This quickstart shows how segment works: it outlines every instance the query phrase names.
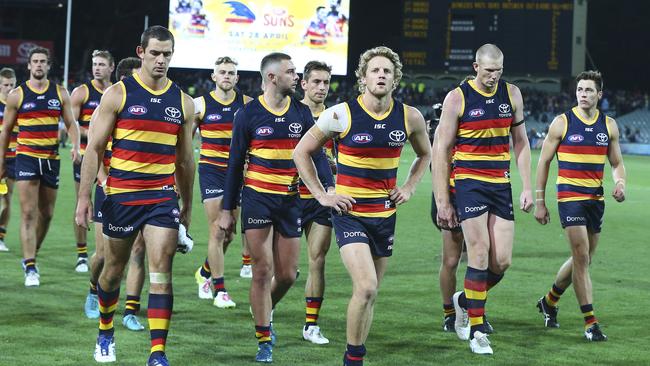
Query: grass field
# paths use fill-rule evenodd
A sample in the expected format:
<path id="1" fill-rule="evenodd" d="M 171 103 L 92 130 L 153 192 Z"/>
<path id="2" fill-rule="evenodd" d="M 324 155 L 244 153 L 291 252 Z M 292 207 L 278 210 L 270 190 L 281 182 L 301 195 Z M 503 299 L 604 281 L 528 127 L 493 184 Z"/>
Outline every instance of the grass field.
<path id="1" fill-rule="evenodd" d="M 501 284 L 490 293 L 487 309 L 496 333 L 490 337 L 496 355 L 489 357 L 473 356 L 466 343 L 440 330 L 442 315 L 437 276 L 440 259 L 440 236 L 430 221 L 430 174 L 426 175 L 411 201 L 400 208 L 394 252 L 376 305 L 374 321 L 367 344 L 366 364 L 375 366 L 412 365 L 543 365 L 649 365 L 650 353 L 646 348 L 648 332 L 641 313 L 650 307 L 648 268 L 649 248 L 648 211 L 650 188 L 650 157 L 625 156 L 628 175 L 627 200 L 619 205 L 608 195 L 604 229 L 599 248 L 592 264 L 596 314 L 610 339 L 607 343 L 591 344 L 582 339 L 583 322 L 572 288 L 561 299 L 560 329 L 544 329 L 535 303 L 551 286 L 556 271 L 569 253 L 557 216 L 555 205 L 549 203 L 552 221 L 546 228 L 537 224 L 532 215 L 517 213 L 515 247 L 512 266 Z M 87 290 L 88 275 L 74 273 L 75 248 L 71 222 L 75 204 L 69 158 L 63 154 L 60 191 L 54 221 L 38 258 L 41 275 L 41 287 L 32 289 L 24 288 L 18 237 L 19 213 L 16 196 L 7 241 L 12 252 L 0 254 L 0 365 L 94 365 L 92 357 L 97 330 L 97 321 L 85 319 L 82 308 Z M 248 300 L 249 280 L 239 278 L 239 239 L 226 255 L 226 284 L 238 307 L 231 310 L 216 309 L 209 301 L 197 299 L 193 273 L 206 255 L 207 228 L 197 190 L 191 231 L 196 243 L 193 253 L 176 256 L 174 267 L 175 304 L 167 350 L 171 365 L 252 365 L 256 347 Z M 326 276 L 328 285 L 319 323 L 331 343 L 325 347 L 303 342 L 300 331 L 305 318 L 303 292 L 307 268 L 304 249 L 301 258 L 302 277 L 276 309 L 274 326 L 278 334 L 273 363 L 280 365 L 340 365 L 345 343 L 345 309 L 352 288 L 335 247 L 329 252 Z M 118 365 L 143 365 L 148 358 L 149 332 L 130 332 L 121 326 L 125 287 L 115 320 Z M 413 155 L 406 148 L 401 171 L 402 182 Z M 517 175 L 513 174 L 513 189 L 516 203 L 521 188 Z M 605 192 L 610 192 L 613 185 L 608 171 Z M 465 267 L 459 267 L 458 278 L 461 285 Z M 146 314 L 146 294 L 140 315 Z"/>

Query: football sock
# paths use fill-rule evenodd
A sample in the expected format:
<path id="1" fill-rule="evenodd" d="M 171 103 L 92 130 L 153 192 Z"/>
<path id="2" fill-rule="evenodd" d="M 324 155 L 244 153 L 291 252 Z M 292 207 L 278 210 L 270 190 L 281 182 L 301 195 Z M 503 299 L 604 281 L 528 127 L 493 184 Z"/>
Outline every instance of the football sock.
<path id="1" fill-rule="evenodd" d="M 148 310 L 147 312 L 150 331 L 151 343 L 151 353 L 158 352 L 165 352 L 166 341 L 169 329 L 173 306 L 173 295 L 169 294 L 149 294 L 148 303 Z"/>
<path id="2" fill-rule="evenodd" d="M 317 325 L 318 318 L 320 309 L 322 305 L 323 299 L 322 297 L 305 297 L 306 305 L 306 317 L 304 329 L 307 330 L 308 327 Z"/>
<path id="3" fill-rule="evenodd" d="M 470 327 L 470 338 L 472 339 L 476 330 L 486 333 L 483 328 L 483 318 L 485 311 L 485 306 L 487 295 L 487 282 L 488 270 L 479 270 L 468 266 L 467 269 L 464 284 L 464 290 L 467 300 L 467 307 Z"/>
<path id="4" fill-rule="evenodd" d="M 544 298 L 547 305 L 555 308 L 565 290 L 560 288 L 555 284 L 554 283 L 551 289 Z"/>

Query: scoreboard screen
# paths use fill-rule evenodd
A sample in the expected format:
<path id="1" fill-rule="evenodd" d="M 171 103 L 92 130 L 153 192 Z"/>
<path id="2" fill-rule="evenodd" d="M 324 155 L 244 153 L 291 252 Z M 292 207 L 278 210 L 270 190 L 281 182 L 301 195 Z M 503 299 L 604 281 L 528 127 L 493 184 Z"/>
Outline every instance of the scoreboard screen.
<path id="1" fill-rule="evenodd" d="M 471 73 L 475 53 L 477 48 L 486 43 L 495 43 L 505 54 L 504 68 L 508 73 L 565 76 L 571 74 L 572 60 L 573 0 L 537 1 L 490 1 L 440 0 L 433 2 L 422 0 L 407 0 L 404 4 L 402 37 L 404 45 L 402 55 L 405 64 L 412 69 L 430 72 Z"/>

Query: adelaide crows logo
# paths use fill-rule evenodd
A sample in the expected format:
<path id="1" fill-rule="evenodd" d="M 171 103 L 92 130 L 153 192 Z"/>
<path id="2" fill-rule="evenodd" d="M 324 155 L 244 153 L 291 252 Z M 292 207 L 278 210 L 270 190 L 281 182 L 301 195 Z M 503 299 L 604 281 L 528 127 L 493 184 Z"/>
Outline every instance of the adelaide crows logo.
<path id="1" fill-rule="evenodd" d="M 230 17 L 227 17 L 225 21 L 231 23 L 253 23 L 256 19 L 255 15 L 246 5 L 241 2 L 235 1 L 227 1 L 223 4 L 228 4 L 231 8 Z"/>

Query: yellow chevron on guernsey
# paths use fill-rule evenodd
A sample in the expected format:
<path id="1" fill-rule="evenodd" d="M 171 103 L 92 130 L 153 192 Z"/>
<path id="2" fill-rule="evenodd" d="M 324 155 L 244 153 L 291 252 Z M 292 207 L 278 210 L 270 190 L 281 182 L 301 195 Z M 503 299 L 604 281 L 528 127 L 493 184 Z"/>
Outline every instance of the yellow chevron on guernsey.
<path id="1" fill-rule="evenodd" d="M 564 177 L 558 177 L 557 184 L 568 184 L 578 186 L 594 188 L 598 188 L 602 185 L 602 181 L 599 179 L 570 178 Z"/>
<path id="2" fill-rule="evenodd" d="M 591 154 L 580 154 L 566 153 L 558 152 L 558 159 L 563 161 L 581 163 L 586 163 L 601 164 L 605 163 L 607 156 L 603 154 L 597 154 L 599 155 Z"/>
<path id="3" fill-rule="evenodd" d="M 468 179 L 472 179 L 490 183 L 509 183 L 509 178 L 505 177 L 497 177 L 499 178 L 492 177 L 488 177 L 480 175 L 468 174 L 455 174 L 455 179 L 457 180 Z"/>
<path id="4" fill-rule="evenodd" d="M 202 155 L 206 157 L 213 157 L 228 158 L 229 154 L 228 152 L 212 150 L 203 150 L 201 154 Z M 211 163 L 209 162 L 208 162 L 206 163 Z"/>
<path id="5" fill-rule="evenodd" d="M 167 164 L 160 164 L 145 162 L 138 162 L 126 160 L 121 159 L 114 156 L 111 159 L 111 168 L 140 173 L 153 174 L 173 174 L 175 171 L 175 166 L 173 163 Z"/>
<path id="6" fill-rule="evenodd" d="M 510 161 L 510 153 L 506 152 L 498 154 L 491 155 L 470 153 L 463 152 L 457 151 L 454 155 L 455 160 L 474 161 Z"/>
<path id="7" fill-rule="evenodd" d="M 350 155 L 339 153 L 338 158 L 338 163 L 348 166 L 364 169 L 389 169 L 398 167 L 399 163 L 399 157 L 391 158 L 370 158 L 358 157 Z"/>
<path id="8" fill-rule="evenodd" d="M 349 211 L 348 214 L 353 216 L 360 217 L 368 217 L 381 218 L 385 218 L 389 217 L 395 213 L 397 209 L 388 209 L 387 211 L 377 212 L 365 212 L 361 213 L 353 211 Z"/>
<path id="9" fill-rule="evenodd" d="M 282 160 L 291 160 L 293 151 L 292 149 L 273 149 L 259 148 L 255 148 L 250 150 L 250 155 L 251 155 L 265 159 Z"/>
<path id="10" fill-rule="evenodd" d="M 204 130 L 202 131 L 201 132 L 201 136 L 205 138 L 232 138 L 232 131 L 225 131 L 227 130 L 219 131 L 220 130 L 212 131 Z"/>
<path id="11" fill-rule="evenodd" d="M 246 177 L 257 180 L 270 183 L 286 185 L 292 185 L 297 184 L 298 180 L 297 178 L 291 176 L 283 175 L 272 174 L 262 173 L 251 171 L 246 171 Z"/>
<path id="12" fill-rule="evenodd" d="M 46 146 L 55 145 L 58 143 L 58 139 L 55 137 L 53 138 L 18 138 L 17 140 L 18 144 L 32 146 Z M 46 154 L 49 156 L 50 154 L 51 153 Z"/>
<path id="13" fill-rule="evenodd" d="M 458 129 L 458 137 L 471 138 L 483 138 L 498 137 L 509 136 L 510 132 L 510 127 L 505 127 L 501 128 L 494 128 L 473 130 L 471 129 Z"/>
<path id="14" fill-rule="evenodd" d="M 151 191 L 161 191 L 160 187 L 140 188 L 136 189 L 126 188 L 119 188 L 107 186 L 105 188 L 107 194 L 111 194 L 130 193 L 136 192 Z"/>
<path id="15" fill-rule="evenodd" d="M 115 128 L 114 139 L 124 139 L 133 141 L 153 143 L 161 144 L 166 145 L 175 146 L 177 142 L 177 136 L 172 134 L 155 132 L 149 131 L 140 131 L 117 128 L 116 130 Z"/>
<path id="16" fill-rule="evenodd" d="M 341 184 L 336 184 L 336 193 L 341 194 L 348 195 L 359 198 L 384 198 L 388 196 L 390 190 L 384 189 L 381 190 L 377 189 L 369 189 L 365 188 L 357 187 L 346 186 Z"/>
<path id="17" fill-rule="evenodd" d="M 58 127 L 58 118 L 54 117 L 41 117 L 39 118 L 18 118 L 17 121 L 17 125 L 22 126 L 34 126 L 53 125 L 57 125 Z"/>

